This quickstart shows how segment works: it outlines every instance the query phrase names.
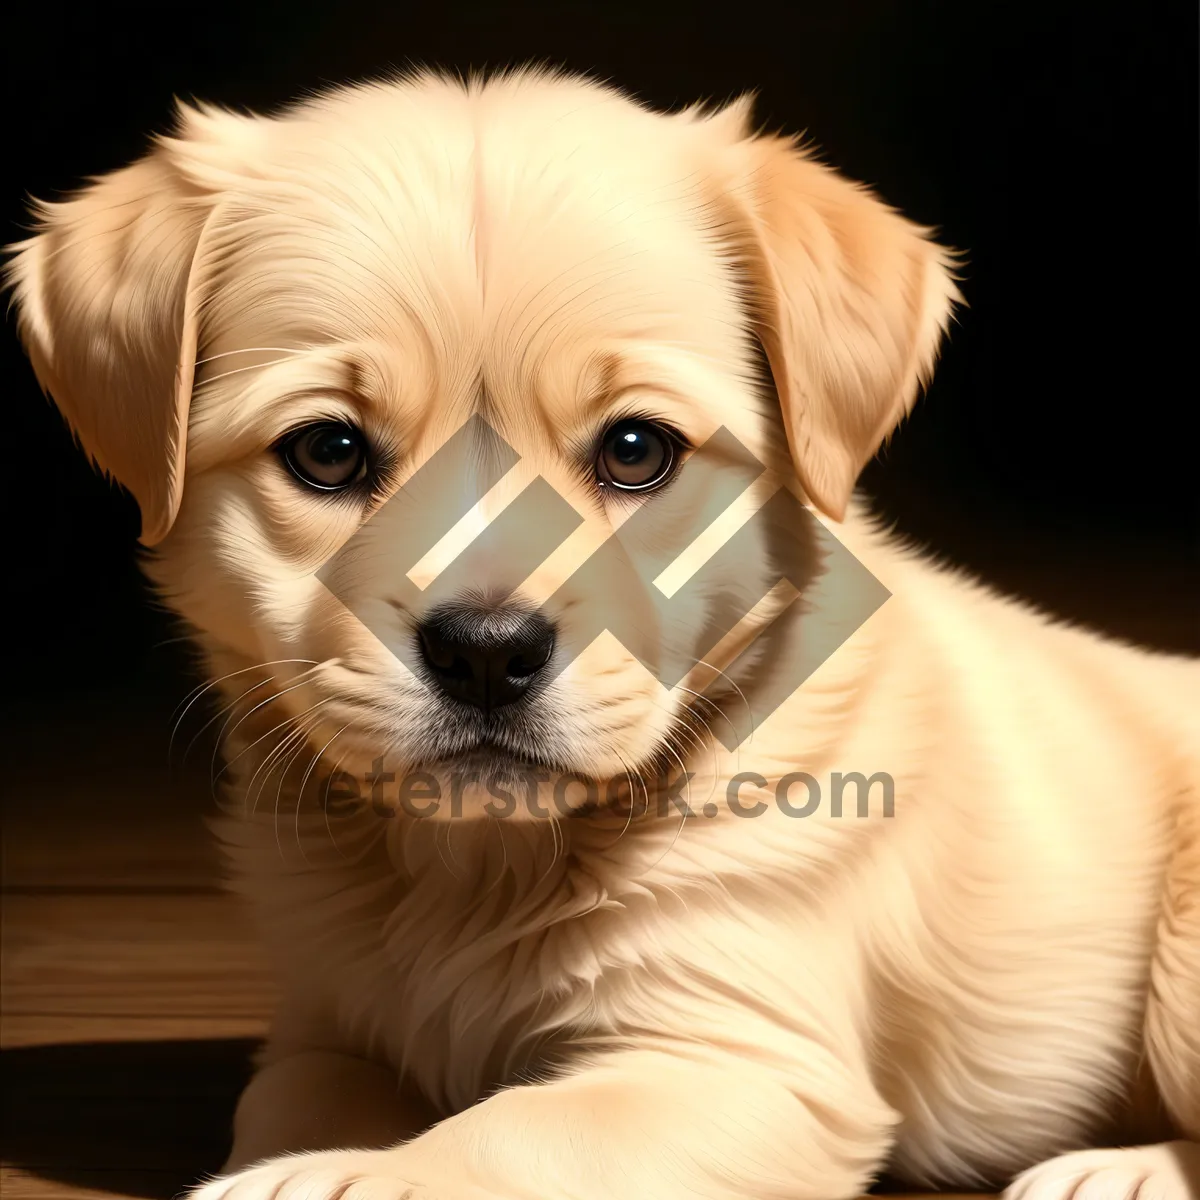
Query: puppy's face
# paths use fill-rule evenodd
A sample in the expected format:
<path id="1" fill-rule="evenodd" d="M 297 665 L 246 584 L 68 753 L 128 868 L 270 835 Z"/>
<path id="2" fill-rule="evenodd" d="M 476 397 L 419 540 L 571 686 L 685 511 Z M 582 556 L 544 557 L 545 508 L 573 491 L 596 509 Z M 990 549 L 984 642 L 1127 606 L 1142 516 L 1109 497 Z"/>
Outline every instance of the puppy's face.
<path id="1" fill-rule="evenodd" d="M 525 763 L 606 780 L 657 761 L 693 704 L 698 676 L 653 667 L 712 658 L 715 613 L 749 610 L 780 574 L 764 538 L 737 566 L 662 603 L 783 482 L 839 518 L 859 468 L 909 405 L 954 295 L 941 253 L 915 228 L 782 141 L 745 136 L 746 107 L 662 117 L 589 83 L 520 74 L 468 89 L 435 78 L 341 92 L 271 120 L 189 111 L 178 136 L 75 200 L 43 210 L 43 231 L 19 248 L 13 271 L 24 333 L 39 374 L 96 460 L 138 496 L 155 580 L 227 671 L 268 663 L 276 705 L 317 749 L 334 744 L 346 770 L 366 771 L 372 761 L 444 770 L 463 761 Z M 699 498 L 721 496 L 719 529 Z M 758 345 L 766 347 L 772 379 L 759 370 Z"/>

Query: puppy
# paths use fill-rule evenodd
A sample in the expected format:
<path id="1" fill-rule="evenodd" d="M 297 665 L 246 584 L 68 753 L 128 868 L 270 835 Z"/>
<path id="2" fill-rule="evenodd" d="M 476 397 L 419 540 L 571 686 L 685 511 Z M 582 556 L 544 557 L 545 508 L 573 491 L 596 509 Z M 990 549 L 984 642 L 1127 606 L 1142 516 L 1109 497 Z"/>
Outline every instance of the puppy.
<path id="1" fill-rule="evenodd" d="M 911 406 L 956 303 L 950 256 L 918 228 L 784 138 L 753 134 L 748 101 L 662 116 L 592 82 L 532 70 L 466 84 L 430 75 L 336 90 L 269 119 L 191 107 L 141 161 L 38 213 L 9 270 L 33 368 L 95 462 L 140 502 L 150 578 L 193 633 L 226 712 L 226 801 L 218 832 L 278 969 L 284 996 L 258 1070 L 238 1107 L 229 1173 L 194 1192 L 199 1197 L 827 1200 L 858 1195 L 882 1171 L 919 1185 L 1009 1185 L 1011 1198 L 1192 1196 L 1200 1131 L 1200 727 L 1197 666 L 1062 626 L 926 561 L 874 526 L 851 497 L 858 472 Z M 891 594 L 744 737 L 718 736 L 749 692 L 815 630 L 832 545 L 866 568 L 857 587 Z M 828 781 L 887 777 L 847 812 Z M 776 496 L 797 497 L 793 520 L 757 519 Z M 563 815 L 564 779 L 584 797 Z"/>

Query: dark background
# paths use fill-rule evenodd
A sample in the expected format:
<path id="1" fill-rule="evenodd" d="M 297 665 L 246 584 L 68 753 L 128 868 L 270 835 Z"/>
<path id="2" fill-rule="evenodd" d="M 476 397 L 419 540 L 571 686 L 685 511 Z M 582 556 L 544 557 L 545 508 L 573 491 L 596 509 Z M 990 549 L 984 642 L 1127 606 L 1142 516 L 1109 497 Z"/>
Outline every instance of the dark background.
<path id="1" fill-rule="evenodd" d="M 930 393 L 863 480 L 886 514 L 944 555 L 1057 612 L 1148 644 L 1198 652 L 1195 483 L 1197 195 L 1196 25 L 1194 4 L 844 0 L 714 6 L 305 3 L 237 7 L 25 4 L 5 21 L 8 188 L 4 194 L 5 241 L 18 237 L 27 193 L 47 198 L 138 155 L 149 133 L 166 128 L 173 94 L 267 109 L 312 88 L 418 62 L 464 69 L 539 58 L 602 74 L 663 107 L 758 88 L 763 121 L 814 138 L 831 161 L 967 253 L 962 311 Z M 174 629 L 144 598 L 135 566 L 136 513 L 132 501 L 93 476 L 35 383 L 9 319 L 3 350 L 6 419 L 10 423 L 5 562 L 15 609 L 5 640 L 7 695 L 49 724 L 62 703 L 108 704 L 120 695 L 159 705 L 187 690 Z"/>

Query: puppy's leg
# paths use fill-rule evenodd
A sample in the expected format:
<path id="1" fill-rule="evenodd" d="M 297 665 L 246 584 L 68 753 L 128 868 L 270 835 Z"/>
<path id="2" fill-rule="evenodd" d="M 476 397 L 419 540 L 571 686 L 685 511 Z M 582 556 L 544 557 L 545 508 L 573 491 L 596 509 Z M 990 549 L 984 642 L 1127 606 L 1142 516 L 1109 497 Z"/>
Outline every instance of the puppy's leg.
<path id="1" fill-rule="evenodd" d="M 886 1157 L 896 1116 L 877 1096 L 863 1072 L 851 1073 L 837 1057 L 814 1046 L 815 1067 L 809 1079 L 784 1083 L 778 1074 L 740 1058 L 691 1047 L 676 1054 L 641 1049 L 614 1053 L 563 1079 L 504 1091 L 443 1122 L 415 1140 L 389 1150 L 325 1153 L 280 1159 L 201 1187 L 195 1200 L 371 1200 L 402 1196 L 414 1200 L 625 1200 L 631 1197 L 679 1200 L 842 1200 L 862 1193 Z"/>
<path id="2" fill-rule="evenodd" d="M 1059 1156 L 1021 1175 L 1005 1193 L 1005 1200 L 1196 1200 L 1200 1197 L 1200 860 L 1200 807 L 1195 792 L 1183 792 L 1177 821 L 1175 847 L 1169 867 L 1152 968 L 1145 1029 L 1146 1057 L 1167 1113 L 1179 1130 L 1192 1139 L 1125 1149 L 1088 1150 Z"/>
<path id="3" fill-rule="evenodd" d="M 1157 935 L 1145 1022 L 1145 1053 L 1165 1107 L 1180 1132 L 1200 1143 L 1200 777 L 1180 798 L 1176 824 L 1174 851 L 1169 865 Z"/>
<path id="4" fill-rule="evenodd" d="M 390 1146 L 415 1136 L 435 1122 L 434 1113 L 400 1095 L 396 1075 L 386 1067 L 358 1058 L 326 1051 L 303 1051 L 268 1063 L 256 1073 L 239 1100 L 234 1122 L 233 1148 L 224 1171 L 232 1171 L 277 1154 L 338 1148 Z"/>

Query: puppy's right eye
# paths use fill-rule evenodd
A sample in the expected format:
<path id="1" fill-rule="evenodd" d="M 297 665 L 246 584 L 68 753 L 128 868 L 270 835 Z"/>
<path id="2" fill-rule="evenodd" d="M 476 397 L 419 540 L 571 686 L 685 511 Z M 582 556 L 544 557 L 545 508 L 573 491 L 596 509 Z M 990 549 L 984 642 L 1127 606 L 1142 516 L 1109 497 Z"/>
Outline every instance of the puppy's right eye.
<path id="1" fill-rule="evenodd" d="M 652 421 L 626 418 L 611 426 L 603 435 L 596 463 L 597 478 L 602 487 L 610 487 L 626 492 L 645 492 L 653 490 L 668 481 L 678 460 L 677 442 L 665 428 Z"/>
<path id="2" fill-rule="evenodd" d="M 341 491 L 366 477 L 368 463 L 368 447 L 362 432 L 347 423 L 326 421 L 304 427 L 289 436 L 280 447 L 284 461 L 292 473 L 304 484 L 321 491 Z"/>

